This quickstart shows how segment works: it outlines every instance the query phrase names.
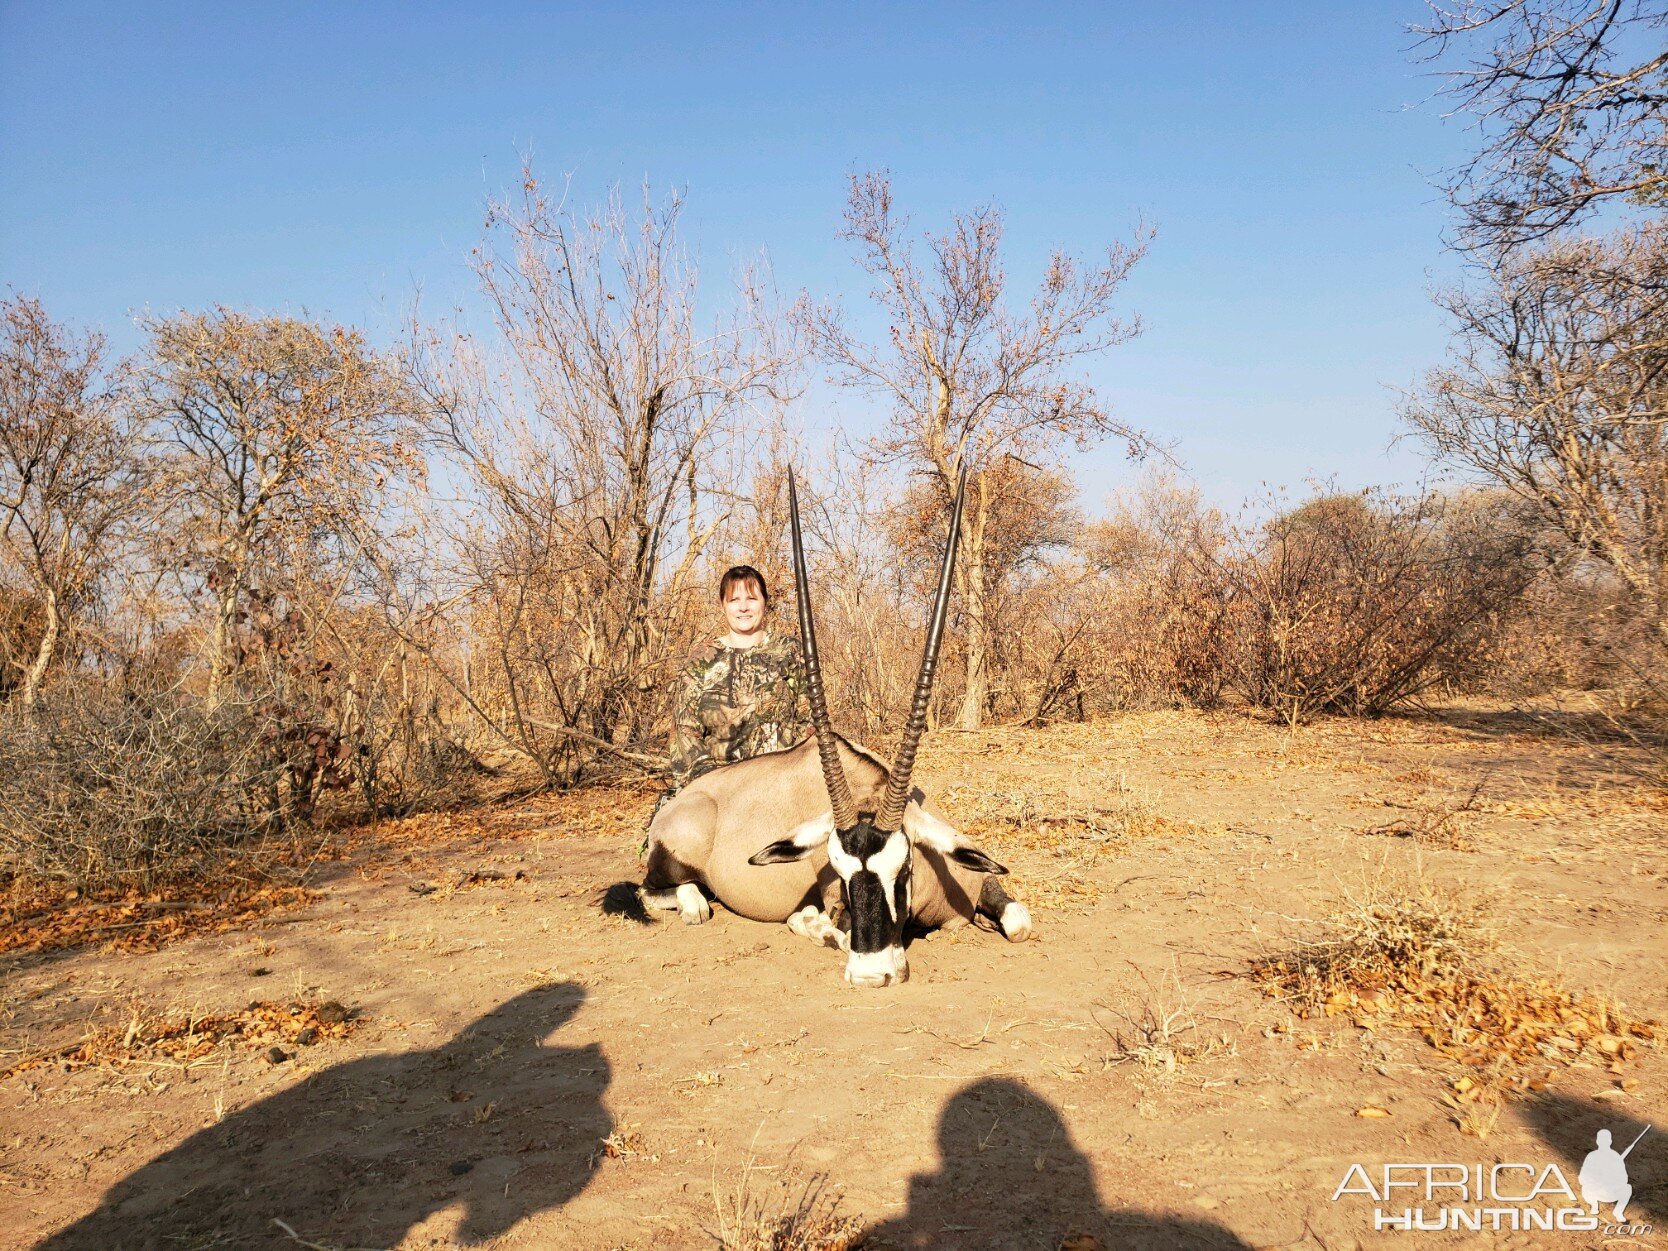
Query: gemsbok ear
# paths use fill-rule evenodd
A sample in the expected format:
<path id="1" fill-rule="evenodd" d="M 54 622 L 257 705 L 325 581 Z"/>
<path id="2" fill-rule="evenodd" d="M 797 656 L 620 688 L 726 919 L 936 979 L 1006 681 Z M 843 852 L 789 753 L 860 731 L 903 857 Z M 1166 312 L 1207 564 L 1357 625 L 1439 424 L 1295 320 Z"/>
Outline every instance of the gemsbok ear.
<path id="1" fill-rule="evenodd" d="M 976 847 L 958 830 L 928 811 L 917 802 L 912 801 L 905 810 L 903 825 L 912 842 L 935 850 L 957 863 L 972 870 L 998 875 L 1006 874 L 1008 870 Z"/>
<path id="2" fill-rule="evenodd" d="M 757 866 L 794 862 L 804 858 L 817 848 L 825 845 L 834 830 L 833 817 L 830 811 L 797 826 L 785 837 L 770 844 L 750 858 L 748 863 Z"/>
<path id="3" fill-rule="evenodd" d="M 963 866 L 976 871 L 994 875 L 1004 875 L 1008 873 L 1007 868 L 994 860 L 987 854 L 974 846 L 968 845 L 957 849 L 950 853 L 950 859 Z"/>

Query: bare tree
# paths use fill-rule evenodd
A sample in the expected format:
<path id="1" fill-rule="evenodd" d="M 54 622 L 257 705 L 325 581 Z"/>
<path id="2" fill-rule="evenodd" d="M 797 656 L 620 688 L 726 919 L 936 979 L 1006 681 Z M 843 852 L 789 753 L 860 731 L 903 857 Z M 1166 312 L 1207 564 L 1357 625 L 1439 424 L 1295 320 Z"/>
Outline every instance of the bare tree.
<path id="1" fill-rule="evenodd" d="M 41 619 L 20 684 L 20 700 L 25 709 L 36 706 L 43 681 L 59 652 L 75 615 L 90 603 L 99 571 L 110 564 L 117 529 L 141 506 L 143 475 L 134 428 L 119 411 L 116 389 L 106 369 L 105 341 L 97 332 L 77 335 L 50 319 L 41 303 L 27 296 L 0 300 L 0 542 L 36 601 Z"/>
<path id="2" fill-rule="evenodd" d="M 150 356 L 140 376 L 144 409 L 157 422 L 173 452 L 172 475 L 189 561 L 215 603 L 209 643 L 209 703 L 218 704 L 235 663 L 239 607 L 262 560 L 320 537 L 348 532 L 369 498 L 418 466 L 412 437 L 418 403 L 397 362 L 370 349 L 358 330 L 279 317 L 260 317 L 219 308 L 212 312 L 146 320 Z"/>
<path id="3" fill-rule="evenodd" d="M 615 194 L 601 211 L 583 215 L 552 199 L 528 170 L 519 198 L 491 205 L 488 244 L 478 253 L 477 270 L 509 356 L 502 370 L 472 341 L 431 339 L 418 357 L 418 376 L 438 415 L 436 437 L 459 472 L 467 506 L 454 543 L 456 596 L 477 619 L 480 663 L 470 677 L 481 712 L 516 750 L 536 761 L 551 783 L 567 781 L 597 748 L 621 749 L 645 737 L 665 682 L 667 661 L 683 647 L 684 606 L 705 552 L 726 515 L 726 483 L 741 470 L 749 441 L 781 398 L 791 356 L 750 277 L 742 278 L 738 307 L 710 322 L 699 310 L 696 270 L 678 240 L 681 201 L 675 196 L 630 214 Z"/>
<path id="4" fill-rule="evenodd" d="M 1433 58 L 1458 48 L 1471 53 L 1465 67 L 1451 71 L 1447 94 L 1478 119 L 1483 141 L 1480 151 L 1454 173 L 1446 190 L 1463 215 L 1462 243 L 1497 250 L 1533 241 L 1583 218 L 1600 206 L 1628 200 L 1661 206 L 1668 198 L 1668 53 L 1661 38 L 1668 11 L 1659 0 L 1463 0 L 1455 9 L 1433 4 L 1433 21 L 1418 32 L 1429 38 Z"/>
<path id="5" fill-rule="evenodd" d="M 1017 689 L 1030 643 L 1020 619 L 1034 611 L 1037 597 L 1028 595 L 1027 579 L 1038 571 L 1050 553 L 1067 547 L 1082 522 L 1074 505 L 1076 489 L 1069 475 L 1057 467 L 1036 465 L 1000 454 L 985 467 L 982 476 L 987 512 L 980 530 L 985 539 L 975 596 L 983 609 L 984 675 L 986 685 L 980 708 L 992 716 L 1017 714 L 1026 700 Z M 883 514 L 890 536 L 889 551 L 909 576 L 915 602 L 930 603 L 947 518 L 936 475 L 922 475 L 898 494 Z M 958 637 L 947 650 L 947 659 L 956 657 Z"/>
<path id="6" fill-rule="evenodd" d="M 858 264 L 873 281 L 873 296 L 890 324 L 885 341 L 871 344 L 850 329 L 839 308 L 805 305 L 803 318 L 812 350 L 834 370 L 837 381 L 880 397 L 890 406 L 891 424 L 872 449 L 880 460 L 925 465 L 934 476 L 946 506 L 963 456 L 971 468 L 956 576 L 965 619 L 965 684 L 958 724 L 977 728 L 985 714 L 989 687 L 990 630 L 988 586 L 997 537 L 990 529 L 1004 480 L 989 471 L 1002 452 L 1035 460 L 1053 458 L 1066 443 L 1083 449 L 1109 436 L 1124 438 L 1133 456 L 1153 446 L 1144 434 L 1116 419 L 1093 388 L 1069 375 L 1074 365 L 1138 334 L 1139 322 L 1115 317 L 1114 301 L 1131 268 L 1143 257 L 1150 235 L 1142 230 L 1132 245 L 1114 244 L 1097 263 L 1085 265 L 1057 251 L 1024 314 L 1005 306 L 1006 276 L 999 257 L 1004 218 L 993 207 L 955 216 L 947 234 L 927 237 L 924 261 L 905 235 L 907 221 L 894 211 L 890 177 L 883 172 L 852 177 L 842 237 L 856 245 Z"/>
<path id="7" fill-rule="evenodd" d="M 1454 291 L 1443 302 L 1457 325 L 1455 361 L 1430 375 L 1422 392 L 1406 405 L 1406 420 L 1435 454 L 1502 486 L 1534 505 L 1578 550 L 1612 568 L 1648 616 L 1659 640 L 1668 646 L 1668 228 L 1653 224 L 1603 240 L 1564 240 L 1502 262 L 1491 288 Z"/>

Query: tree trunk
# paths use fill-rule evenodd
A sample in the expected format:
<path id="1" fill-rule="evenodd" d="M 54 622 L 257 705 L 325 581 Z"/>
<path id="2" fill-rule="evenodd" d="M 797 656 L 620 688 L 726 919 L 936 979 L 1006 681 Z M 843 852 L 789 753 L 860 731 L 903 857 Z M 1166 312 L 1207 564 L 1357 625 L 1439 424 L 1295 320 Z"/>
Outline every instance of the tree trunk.
<path id="1" fill-rule="evenodd" d="M 210 647 L 210 667 L 207 706 L 211 712 L 219 707 L 223 699 L 225 682 L 231 673 L 230 654 L 232 646 L 232 630 L 238 595 L 238 578 L 230 575 L 216 595 L 216 612 Z"/>
<path id="2" fill-rule="evenodd" d="M 61 632 L 61 615 L 58 596 L 55 590 L 48 588 L 44 594 L 45 624 L 35 658 L 27 670 L 21 695 L 22 707 L 31 710 L 37 705 L 40 689 L 47 670 L 54 657 Z"/>
<path id="3" fill-rule="evenodd" d="M 982 475 L 975 481 L 973 507 L 964 519 L 961 552 L 965 575 L 963 583 L 964 601 L 966 671 L 963 701 L 956 721 L 959 729 L 972 730 L 980 728 L 988 694 L 988 642 L 985 573 L 985 527 L 988 509 Z"/>

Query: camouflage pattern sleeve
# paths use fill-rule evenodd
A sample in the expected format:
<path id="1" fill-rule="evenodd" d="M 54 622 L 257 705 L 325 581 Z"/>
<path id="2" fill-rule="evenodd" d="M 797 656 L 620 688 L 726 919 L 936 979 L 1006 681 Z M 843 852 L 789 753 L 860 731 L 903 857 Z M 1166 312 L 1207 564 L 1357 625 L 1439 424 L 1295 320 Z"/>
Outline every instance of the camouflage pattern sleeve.
<path id="1" fill-rule="evenodd" d="M 686 663 L 674 709 L 674 721 L 669 748 L 669 770 L 674 787 L 679 788 L 716 766 L 706 736 L 706 727 L 701 717 L 702 705 L 707 692 L 706 676 L 711 668 L 713 658 L 711 649 L 703 649 L 690 657 Z"/>

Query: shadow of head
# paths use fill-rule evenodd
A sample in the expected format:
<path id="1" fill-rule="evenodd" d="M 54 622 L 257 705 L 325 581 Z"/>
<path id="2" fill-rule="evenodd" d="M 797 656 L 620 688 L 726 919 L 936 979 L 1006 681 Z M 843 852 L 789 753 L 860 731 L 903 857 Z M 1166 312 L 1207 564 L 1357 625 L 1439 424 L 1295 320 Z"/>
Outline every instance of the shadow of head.
<path id="1" fill-rule="evenodd" d="M 613 1127 L 601 1100 L 609 1081 L 609 1066 L 597 1044 L 569 1047 L 546 1043 L 551 1033 L 569 1023 L 585 999 L 582 987 L 565 983 L 537 986 L 495 1007 L 436 1048 L 356 1059 L 331 1067 L 224 1117 L 112 1186 L 94 1212 L 40 1244 L 38 1251 L 116 1251 L 200 1245 L 258 1246 L 272 1242 L 280 1219 L 310 1242 L 368 1246 L 395 1246 L 414 1225 L 447 1208 L 461 1208 L 459 1236 L 468 1245 L 495 1238 L 529 1215 L 561 1206 L 587 1186 L 594 1149 Z"/>
<path id="2" fill-rule="evenodd" d="M 1627 1208 L 1628 1221 L 1668 1222 L 1668 1136 L 1660 1123 L 1645 1133 L 1646 1123 L 1609 1104 L 1546 1090 L 1522 1106 L 1525 1122 L 1555 1154 L 1569 1184 L 1579 1194 L 1578 1174 L 1588 1155 L 1599 1146 L 1598 1131 L 1609 1130 L 1612 1151 L 1627 1152 L 1624 1169 L 1633 1190 Z"/>
<path id="3" fill-rule="evenodd" d="M 910 1178 L 907 1212 L 868 1231 L 865 1246 L 896 1248 L 1058 1246 L 1075 1235 L 1090 1235 L 1107 1248 L 1242 1248 L 1247 1246 L 1222 1226 L 1133 1209 L 1107 1209 L 1102 1205 L 1092 1163 L 1078 1147 L 1061 1113 L 1051 1104 L 1015 1080 L 1003 1078 L 978 1080 L 953 1095 L 941 1111 L 938 1127 L 939 1171 Z"/>

